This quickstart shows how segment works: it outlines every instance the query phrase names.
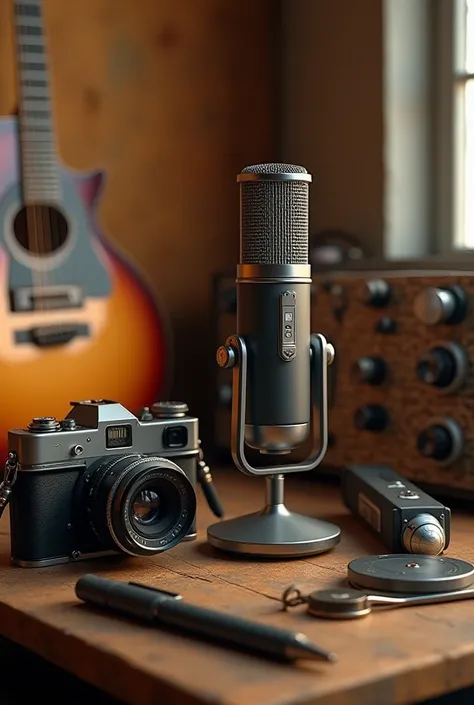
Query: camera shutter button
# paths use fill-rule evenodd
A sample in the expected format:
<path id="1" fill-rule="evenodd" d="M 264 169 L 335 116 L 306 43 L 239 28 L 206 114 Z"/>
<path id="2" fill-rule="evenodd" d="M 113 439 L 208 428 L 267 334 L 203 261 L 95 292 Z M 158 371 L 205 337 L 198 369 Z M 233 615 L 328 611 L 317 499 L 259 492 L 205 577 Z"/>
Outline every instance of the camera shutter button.
<path id="1" fill-rule="evenodd" d="M 60 424 L 55 417 L 45 416 L 47 417 L 34 417 L 28 426 L 29 430 L 34 433 L 48 433 L 57 431 L 61 428 Z"/>
<path id="2" fill-rule="evenodd" d="M 185 402 L 175 401 L 162 401 L 160 402 L 155 402 L 151 408 L 151 412 L 154 418 L 176 418 L 185 416 L 189 410 L 188 406 Z"/>

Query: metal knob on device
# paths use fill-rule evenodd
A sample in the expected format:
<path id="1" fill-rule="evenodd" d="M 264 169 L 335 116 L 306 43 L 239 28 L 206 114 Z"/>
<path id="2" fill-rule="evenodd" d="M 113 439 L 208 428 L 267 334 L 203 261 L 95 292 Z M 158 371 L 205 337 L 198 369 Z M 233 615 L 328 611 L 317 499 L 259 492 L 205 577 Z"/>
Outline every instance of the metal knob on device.
<path id="1" fill-rule="evenodd" d="M 355 412 L 354 423 L 358 430 L 379 431 L 383 431 L 389 423 L 389 416 L 387 411 L 382 405 L 363 405 Z"/>
<path id="2" fill-rule="evenodd" d="M 464 435 L 463 430 L 459 424 L 453 419 L 447 417 L 433 419 L 430 425 L 420 432 L 417 439 L 417 447 L 419 452 L 424 458 L 428 458 L 436 461 L 442 465 L 448 465 L 452 463 L 462 455 L 464 448 Z"/>
<path id="3" fill-rule="evenodd" d="M 330 366 L 334 363 L 335 357 L 335 349 L 334 347 L 331 343 L 327 343 L 326 349 L 327 355 L 327 362 L 328 366 Z"/>
<path id="4" fill-rule="evenodd" d="M 386 307 L 389 303 L 391 298 L 392 292 L 390 285 L 385 280 L 379 279 L 373 279 L 375 280 L 370 280 L 365 283 L 365 288 L 363 297 L 363 301 L 366 305 L 377 308 L 381 308 Z"/>
<path id="5" fill-rule="evenodd" d="M 44 417 L 34 417 L 31 421 L 28 426 L 28 430 L 33 433 L 48 433 L 55 432 L 61 429 L 61 425 L 55 417 L 46 416 Z"/>
<path id="6" fill-rule="evenodd" d="M 435 517 L 430 514 L 421 514 L 412 518 L 406 525 L 402 533 L 402 542 L 407 551 L 414 554 L 437 555 L 441 554 L 445 548 L 446 540 L 444 529 Z"/>
<path id="7" fill-rule="evenodd" d="M 414 311 L 415 315 L 419 320 L 427 325 L 434 325 L 443 323 L 451 325 L 462 322 L 466 316 L 467 310 L 467 300 L 464 292 L 460 287 L 454 286 L 453 287 L 441 288 L 430 287 L 421 291 L 416 297 L 414 303 Z"/>
<path id="8" fill-rule="evenodd" d="M 232 368 L 236 364 L 237 358 L 235 349 L 229 345 L 223 345 L 218 348 L 216 355 L 216 360 L 219 367 L 226 369 Z"/>
<path id="9" fill-rule="evenodd" d="M 434 424 L 420 433 L 418 437 L 417 446 L 419 451 L 422 456 L 436 460 L 444 460 L 451 454 L 453 442 L 450 434 L 448 430 L 442 426 Z"/>
<path id="10" fill-rule="evenodd" d="M 416 374 L 419 380 L 426 384 L 436 388 L 441 392 L 445 393 L 449 393 L 456 390 L 464 384 L 468 370 L 468 358 L 463 348 L 458 344 L 454 342 L 440 342 L 430 349 L 421 356 L 416 366 Z"/>
<path id="11" fill-rule="evenodd" d="M 385 380 L 387 372 L 387 367 L 385 361 L 380 357 L 371 357 L 368 356 L 359 358 L 353 365 L 351 372 L 355 380 L 360 383 L 364 383 L 372 385 L 379 385 Z"/>

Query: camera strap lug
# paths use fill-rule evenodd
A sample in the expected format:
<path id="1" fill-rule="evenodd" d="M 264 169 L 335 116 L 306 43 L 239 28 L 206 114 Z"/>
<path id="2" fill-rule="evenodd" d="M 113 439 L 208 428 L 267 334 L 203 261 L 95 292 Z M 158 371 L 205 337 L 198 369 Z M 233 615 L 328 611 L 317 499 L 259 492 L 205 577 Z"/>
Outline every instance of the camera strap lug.
<path id="1" fill-rule="evenodd" d="M 200 440 L 198 440 L 199 450 L 197 465 L 197 479 L 202 489 L 203 493 L 210 508 L 214 515 L 220 518 L 224 516 L 224 510 L 216 488 L 214 484 L 212 475 L 210 469 L 205 460 L 203 451 Z"/>
<path id="2" fill-rule="evenodd" d="M 18 462 L 16 454 L 10 451 L 6 460 L 4 470 L 4 475 L 3 479 L 0 483 L 0 519 L 11 498 L 12 490 L 17 478 L 18 468 Z"/>

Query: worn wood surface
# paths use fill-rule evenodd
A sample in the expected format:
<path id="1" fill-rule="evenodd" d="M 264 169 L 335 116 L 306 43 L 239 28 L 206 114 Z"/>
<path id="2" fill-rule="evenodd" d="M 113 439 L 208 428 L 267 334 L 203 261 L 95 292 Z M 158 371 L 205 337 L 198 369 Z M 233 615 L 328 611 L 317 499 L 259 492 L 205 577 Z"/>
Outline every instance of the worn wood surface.
<path id="1" fill-rule="evenodd" d="M 185 705 L 204 703 L 231 705 L 392 705 L 413 702 L 474 683 L 474 601 L 420 607 L 376 614 L 351 622 L 331 622 L 308 617 L 302 608 L 285 614 L 277 601 L 284 588 L 294 581 L 306 589 L 343 584 L 348 560 L 357 556 L 382 552 L 383 548 L 343 507 L 336 488 L 291 479 L 288 483 L 288 505 L 306 513 L 331 519 L 343 527 L 343 540 L 332 553 L 302 560 L 260 562 L 226 557 L 205 545 L 205 528 L 212 518 L 203 500 L 200 505 L 200 538 L 153 559 L 110 559 L 36 570 L 10 567 L 8 553 L 8 524 L 4 519 L 1 524 L 0 593 L 0 633 L 29 648 L 89 682 L 130 703 L 149 705 L 156 702 Z M 280 665 L 245 654 L 94 611 L 79 603 L 74 594 L 75 581 L 83 572 L 95 572 L 124 580 L 132 579 L 182 593 L 186 600 L 268 623 L 306 632 L 316 643 L 339 654 L 337 664 Z M 231 470 L 215 475 L 229 516 L 260 508 L 263 497 L 263 483 L 260 478 L 247 478 Z M 458 513 L 453 516 L 453 536 L 449 555 L 474 561 L 474 517 Z"/>

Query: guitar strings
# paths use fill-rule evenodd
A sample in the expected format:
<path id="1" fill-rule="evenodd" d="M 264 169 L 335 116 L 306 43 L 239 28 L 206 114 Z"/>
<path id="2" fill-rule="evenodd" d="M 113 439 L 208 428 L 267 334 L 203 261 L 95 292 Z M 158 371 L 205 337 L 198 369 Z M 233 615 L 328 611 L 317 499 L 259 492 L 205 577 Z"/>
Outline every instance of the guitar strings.
<path id="1" fill-rule="evenodd" d="M 18 106 L 19 122 L 18 124 L 21 137 L 20 148 L 23 153 L 22 167 L 23 169 L 23 207 L 25 208 L 26 232 L 26 240 L 28 248 L 31 254 L 32 247 L 38 249 L 39 245 L 37 224 L 36 221 L 34 206 L 30 201 L 30 183 L 28 174 L 27 161 L 31 165 L 32 155 L 35 151 L 31 142 L 32 137 L 31 130 L 28 125 L 28 122 L 24 123 L 25 127 L 25 132 L 21 135 L 21 122 L 22 112 L 28 112 L 24 108 L 24 103 L 27 99 L 27 89 L 31 85 L 24 72 L 22 80 L 22 67 L 24 63 L 25 53 L 22 47 L 22 40 L 20 32 L 21 25 L 25 26 L 20 12 L 18 6 L 15 6 L 15 21 L 18 56 L 20 64 L 18 73 L 19 81 L 19 102 Z M 33 294 L 32 301 L 33 309 L 36 309 L 36 304 L 38 299 L 35 295 L 35 291 L 38 286 L 38 274 L 35 267 L 33 267 L 32 275 L 33 285 Z M 21 228 L 22 224 L 20 221 L 17 225 Z M 28 140 L 28 132 L 30 136 Z"/>
<path id="2" fill-rule="evenodd" d="M 45 136 L 45 141 L 51 140 L 51 124 L 48 125 L 49 130 L 44 131 L 37 129 L 33 118 L 31 122 L 27 119 L 27 133 L 29 137 L 27 146 L 28 152 L 28 166 L 26 170 L 30 174 L 22 181 L 27 187 L 27 192 L 24 196 L 24 204 L 26 211 L 26 220 L 27 240 L 29 249 L 34 248 L 33 254 L 40 258 L 48 253 L 47 245 L 53 246 L 53 226 L 51 216 L 52 209 L 45 204 L 44 205 L 36 203 L 35 183 L 39 186 L 41 177 L 41 161 L 48 161 L 48 150 L 41 149 L 44 145 L 40 147 L 41 135 Z M 33 281 L 33 310 L 43 310 L 45 306 L 42 296 L 35 296 L 35 291 L 41 290 L 47 284 L 47 273 L 40 267 L 33 267 L 32 277 Z M 18 51 L 20 61 L 26 65 L 27 54 L 24 50 L 22 40 L 19 34 L 19 26 L 28 26 L 28 19 L 20 13 L 15 13 L 16 17 Z M 24 78 L 20 90 L 21 98 L 19 106 L 20 114 L 22 109 L 21 103 L 28 100 L 28 88 L 34 87 L 28 78 Z M 44 37 L 43 30 L 40 36 L 43 42 L 42 63 L 46 64 Z M 41 9 L 39 8 L 38 22 L 42 31 L 43 20 Z M 26 33 L 26 45 L 31 39 L 30 35 Z M 26 159 L 23 159 L 23 168 L 26 168 Z M 24 105 L 25 113 L 30 112 Z M 42 188 L 36 189 L 41 195 Z M 47 93 L 44 100 L 48 100 Z"/>

